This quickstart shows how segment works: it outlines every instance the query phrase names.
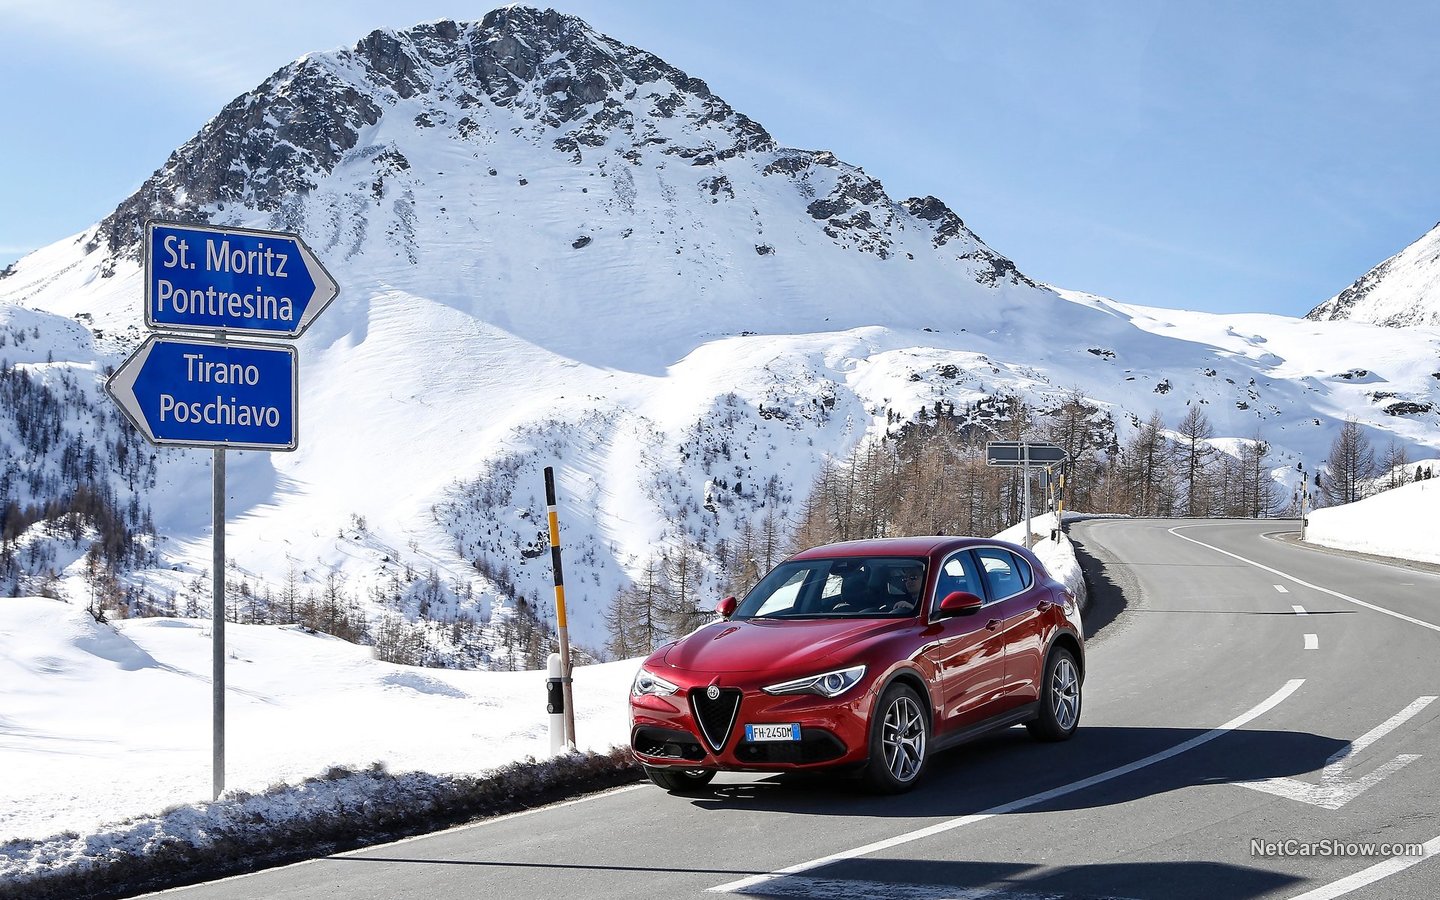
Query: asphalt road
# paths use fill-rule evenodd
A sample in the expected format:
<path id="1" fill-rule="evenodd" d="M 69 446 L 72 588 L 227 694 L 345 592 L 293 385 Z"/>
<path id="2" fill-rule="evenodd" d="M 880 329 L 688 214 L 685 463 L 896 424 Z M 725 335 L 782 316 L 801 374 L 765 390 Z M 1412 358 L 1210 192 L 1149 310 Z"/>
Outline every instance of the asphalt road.
<path id="1" fill-rule="evenodd" d="M 185 898 L 521 898 L 830 897 L 923 900 L 946 898 L 1410 898 L 1440 897 L 1440 575 L 1316 551 L 1278 538 L 1293 522 L 1114 520 L 1079 522 L 1071 535 L 1092 562 L 1093 602 L 1082 727 L 1068 744 L 1040 745 L 1018 727 L 935 757 L 923 785 L 901 798 L 872 797 L 846 781 L 720 776 L 704 796 L 679 798 L 647 784 L 385 846 L 166 893 Z M 1372 855 L 1335 854 L 1383 843 L 1424 845 L 1419 857 L 1372 846 Z"/>

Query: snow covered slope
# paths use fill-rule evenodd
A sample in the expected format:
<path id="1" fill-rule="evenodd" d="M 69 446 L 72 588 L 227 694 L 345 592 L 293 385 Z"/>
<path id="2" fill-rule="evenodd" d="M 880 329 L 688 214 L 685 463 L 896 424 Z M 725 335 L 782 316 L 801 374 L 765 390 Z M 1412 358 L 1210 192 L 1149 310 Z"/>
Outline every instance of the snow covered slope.
<path id="1" fill-rule="evenodd" d="M 746 521 L 796 514 L 823 460 L 940 404 L 960 410 L 1012 393 L 1046 411 L 1077 391 L 1099 406 L 1118 436 L 1156 410 L 1174 425 L 1190 403 L 1203 403 L 1221 439 L 1267 438 L 1282 480 L 1297 461 L 1322 459 L 1340 420 L 1352 416 L 1427 457 L 1440 450 L 1440 331 L 1149 310 L 1036 285 L 933 197 L 894 200 L 874 177 L 826 152 L 785 148 L 689 75 L 555 12 L 507 6 L 477 23 L 439 22 L 369 35 L 353 48 L 301 58 L 228 106 L 101 224 L 22 259 L 0 283 L 0 355 L 36 379 L 73 379 L 98 404 L 97 380 L 142 339 L 140 237 L 146 219 L 192 220 L 299 232 L 340 282 L 342 294 L 301 340 L 301 448 L 292 454 L 230 453 L 229 577 L 260 589 L 318 591 L 338 580 L 368 615 L 506 616 L 522 599 L 543 612 L 550 590 L 541 469 L 558 467 L 572 635 L 591 648 L 603 645 L 608 604 L 656 551 L 691 543 L 707 557 L 702 593 L 717 588 L 718 561 Z M 161 450 L 138 480 L 112 458 L 120 427 L 93 406 L 58 417 L 52 430 L 89 439 L 118 498 L 151 508 L 160 564 L 127 579 L 182 606 L 210 562 L 208 452 Z M 34 457 L 0 415 L 7 467 L 66 467 L 62 448 Z M 17 476 L 9 482 L 22 503 L 44 498 Z"/>
<path id="2" fill-rule="evenodd" d="M 1440 326 L 1440 223 L 1435 228 L 1394 256 L 1384 261 L 1339 294 L 1321 304 L 1305 316 L 1312 321 L 1347 320 L 1397 327 L 1417 325 Z"/>

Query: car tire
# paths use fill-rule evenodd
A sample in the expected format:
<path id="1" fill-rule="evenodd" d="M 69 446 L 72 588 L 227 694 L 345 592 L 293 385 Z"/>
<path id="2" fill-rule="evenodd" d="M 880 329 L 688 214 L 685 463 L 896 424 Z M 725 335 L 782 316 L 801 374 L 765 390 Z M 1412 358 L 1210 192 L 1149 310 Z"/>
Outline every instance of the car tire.
<path id="1" fill-rule="evenodd" d="M 924 703 L 914 689 L 902 683 L 894 683 L 887 688 L 874 708 L 870 728 L 869 761 L 865 771 L 865 782 L 876 793 L 893 794 L 909 791 L 919 780 L 923 773 L 929 747 L 929 720 Z"/>
<path id="2" fill-rule="evenodd" d="M 1040 709 L 1036 718 L 1025 725 L 1031 736 L 1043 741 L 1054 742 L 1068 740 L 1077 729 L 1081 711 L 1082 697 L 1080 673 L 1073 654 L 1063 647 L 1055 647 L 1046 660 L 1040 695 Z"/>
<path id="3" fill-rule="evenodd" d="M 716 774 L 715 770 L 697 769 L 668 769 L 645 767 L 645 773 L 652 782 L 672 793 L 685 794 L 697 791 L 709 784 Z"/>

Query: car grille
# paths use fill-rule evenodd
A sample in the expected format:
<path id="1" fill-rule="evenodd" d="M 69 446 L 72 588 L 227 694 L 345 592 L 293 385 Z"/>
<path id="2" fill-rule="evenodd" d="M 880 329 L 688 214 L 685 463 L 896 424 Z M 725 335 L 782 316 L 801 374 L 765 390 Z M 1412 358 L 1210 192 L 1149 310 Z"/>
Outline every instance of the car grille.
<path id="1" fill-rule="evenodd" d="M 695 689 L 690 692 L 690 700 L 693 713 L 703 737 L 713 750 L 718 752 L 724 747 L 737 716 L 741 695 L 740 689 L 721 689 L 718 699 L 710 700 L 705 693 L 705 689 Z"/>

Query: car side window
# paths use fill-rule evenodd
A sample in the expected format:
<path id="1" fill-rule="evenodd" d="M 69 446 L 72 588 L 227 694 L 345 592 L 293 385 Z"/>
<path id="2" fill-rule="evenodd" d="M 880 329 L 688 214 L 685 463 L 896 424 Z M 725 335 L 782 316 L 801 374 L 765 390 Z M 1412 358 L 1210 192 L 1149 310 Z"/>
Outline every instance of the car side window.
<path id="1" fill-rule="evenodd" d="M 941 564 L 937 578 L 935 591 L 931 601 L 932 614 L 937 613 L 941 601 L 948 595 L 957 591 L 972 593 L 984 597 L 984 592 L 968 551 L 961 550 L 953 554 Z"/>
<path id="2" fill-rule="evenodd" d="M 1001 548 L 988 547 L 977 549 L 975 552 L 980 561 L 991 600 L 998 601 L 1015 595 L 1028 588 L 1033 579 L 1029 565 L 1022 559 Z"/>

